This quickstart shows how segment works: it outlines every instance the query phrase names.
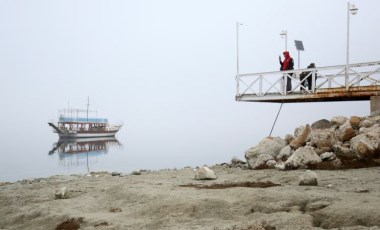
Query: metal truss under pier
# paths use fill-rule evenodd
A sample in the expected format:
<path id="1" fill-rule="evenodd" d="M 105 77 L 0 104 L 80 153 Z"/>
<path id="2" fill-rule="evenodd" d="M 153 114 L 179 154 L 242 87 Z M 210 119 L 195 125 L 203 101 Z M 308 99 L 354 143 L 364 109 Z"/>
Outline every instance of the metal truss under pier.
<path id="1" fill-rule="evenodd" d="M 237 84 L 237 89 L 236 100 L 250 102 L 270 102 L 285 103 L 308 102 L 341 101 L 350 101 L 369 100 L 373 96 L 380 96 L 380 61 L 364 63 L 352 64 L 347 68 L 346 65 L 314 68 L 312 69 L 300 69 L 289 71 L 282 71 L 248 74 L 238 74 L 236 78 Z M 286 77 L 291 79 L 291 90 L 286 91 L 286 85 L 288 81 L 283 81 Z M 311 86 L 306 86 L 307 78 L 311 78 Z"/>

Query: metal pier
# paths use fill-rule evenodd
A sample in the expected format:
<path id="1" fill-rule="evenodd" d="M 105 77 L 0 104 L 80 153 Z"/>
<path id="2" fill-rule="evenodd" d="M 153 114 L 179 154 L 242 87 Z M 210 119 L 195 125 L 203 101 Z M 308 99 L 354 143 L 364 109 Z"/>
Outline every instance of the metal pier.
<path id="1" fill-rule="evenodd" d="M 350 64 L 346 73 L 346 65 L 323 67 L 308 69 L 300 69 L 288 71 L 265 72 L 261 73 L 245 74 L 238 74 L 236 77 L 237 88 L 236 93 L 236 101 L 255 102 L 267 102 L 284 103 L 307 102 L 340 101 L 348 101 L 369 100 L 374 96 L 380 96 L 380 61 L 363 63 Z M 302 84 L 307 79 L 301 80 L 300 73 L 307 73 L 307 76 L 312 78 L 312 85 L 310 90 Z M 286 93 L 286 81 L 282 80 L 286 77 L 290 77 L 292 81 L 292 90 Z"/>

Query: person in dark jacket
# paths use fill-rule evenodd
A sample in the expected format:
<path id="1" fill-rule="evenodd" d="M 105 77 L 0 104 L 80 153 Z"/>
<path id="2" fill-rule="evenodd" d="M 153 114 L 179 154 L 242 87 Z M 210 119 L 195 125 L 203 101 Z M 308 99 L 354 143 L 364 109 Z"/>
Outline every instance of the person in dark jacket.
<path id="1" fill-rule="evenodd" d="M 307 72 L 302 72 L 300 75 L 300 79 L 302 83 L 301 83 L 306 89 L 306 83 L 307 85 L 308 90 L 312 90 L 312 72 L 310 71 L 305 71 Z M 307 68 L 309 69 L 312 68 L 316 68 L 315 63 L 311 63 Z M 315 81 L 317 78 L 317 72 L 315 72 Z"/>
<path id="2" fill-rule="evenodd" d="M 280 70 L 282 71 L 293 70 L 294 68 L 294 61 L 292 57 L 290 55 L 288 51 L 285 51 L 284 53 L 283 51 L 284 59 L 285 57 L 284 61 L 282 61 L 280 55 L 279 57 L 279 61 L 281 66 Z M 290 73 L 284 76 L 284 83 L 286 77 L 286 91 L 290 92 L 292 88 L 291 79 L 292 78 L 288 77 L 293 75 L 293 73 Z M 287 76 L 288 75 L 290 76 Z"/>

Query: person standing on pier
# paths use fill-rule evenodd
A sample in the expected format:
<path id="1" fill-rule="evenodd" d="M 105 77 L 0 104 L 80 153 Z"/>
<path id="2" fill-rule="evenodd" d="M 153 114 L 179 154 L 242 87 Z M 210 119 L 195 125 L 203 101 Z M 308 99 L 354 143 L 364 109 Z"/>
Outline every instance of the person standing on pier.
<path id="1" fill-rule="evenodd" d="M 306 90 L 306 84 L 309 91 L 313 90 L 312 89 L 312 71 L 301 72 L 300 77 L 301 84 Z M 309 69 L 312 68 L 316 68 L 315 63 L 311 63 L 307 68 Z M 313 82 L 316 82 L 317 76 L 317 71 L 315 71 L 315 77 L 314 75 L 315 81 Z"/>
<path id="2" fill-rule="evenodd" d="M 281 59 L 281 56 L 279 56 L 279 61 L 281 66 L 280 70 L 282 71 L 293 70 L 294 68 L 294 62 L 293 58 L 290 55 L 288 51 L 284 51 L 286 52 L 283 52 L 284 58 L 285 58 L 283 62 Z M 284 84 L 286 78 L 286 90 L 287 92 L 291 91 L 292 88 L 291 79 L 290 77 L 294 74 L 292 73 L 287 73 L 289 74 L 285 74 L 284 79 Z"/>

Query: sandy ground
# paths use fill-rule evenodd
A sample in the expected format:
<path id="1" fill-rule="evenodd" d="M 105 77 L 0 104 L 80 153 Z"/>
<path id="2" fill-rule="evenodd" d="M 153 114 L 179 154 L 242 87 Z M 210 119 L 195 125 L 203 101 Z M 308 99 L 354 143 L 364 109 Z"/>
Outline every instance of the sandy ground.
<path id="1" fill-rule="evenodd" d="M 199 181 L 194 179 L 194 169 L 168 170 L 141 172 L 141 175 L 129 175 L 113 176 L 109 173 L 94 173 L 90 176 L 83 175 L 59 176 L 22 181 L 14 183 L 0 183 L 0 229 L 174 229 L 267 229 L 380 229 L 380 176 L 380 167 L 345 170 L 316 170 L 319 186 L 299 186 L 299 177 L 306 170 L 280 171 L 271 169 L 265 170 L 244 170 L 222 166 L 210 167 L 218 175 L 218 180 Z M 64 186 L 68 191 L 68 199 L 56 199 L 55 193 Z M 255 182 L 258 187 L 233 187 L 242 182 Z M 219 189 L 201 188 L 219 183 Z M 270 182 L 280 185 L 264 188 L 260 188 Z"/>

